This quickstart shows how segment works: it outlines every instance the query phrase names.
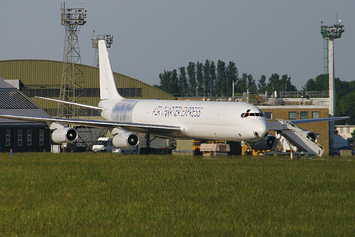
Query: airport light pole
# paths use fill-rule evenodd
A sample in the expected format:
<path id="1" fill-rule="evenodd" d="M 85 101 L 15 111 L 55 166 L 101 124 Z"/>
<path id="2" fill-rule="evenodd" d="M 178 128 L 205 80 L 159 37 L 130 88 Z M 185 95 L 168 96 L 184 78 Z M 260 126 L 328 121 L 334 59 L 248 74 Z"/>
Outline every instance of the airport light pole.
<path id="1" fill-rule="evenodd" d="M 328 64 L 329 86 L 329 116 L 334 118 L 335 114 L 335 96 L 334 73 L 334 39 L 339 39 L 344 31 L 343 26 L 344 28 L 344 25 L 340 25 L 341 21 L 340 19 L 335 25 L 323 25 L 323 20 L 321 23 L 320 33 L 322 34 L 323 39 L 328 39 Z M 335 127 L 334 125 L 334 121 L 330 121 L 332 122 L 329 122 L 329 128 L 330 132 L 329 136 L 330 140 L 330 148 L 334 148 L 334 131 Z"/>
<path id="2" fill-rule="evenodd" d="M 94 29 L 92 38 L 89 39 L 92 40 L 92 48 L 96 49 L 95 50 L 94 66 L 97 67 L 99 67 L 98 47 L 98 41 L 101 40 L 105 40 L 107 49 L 108 48 L 111 48 L 111 46 L 113 43 L 113 36 L 111 35 L 95 35 L 95 31 Z"/>

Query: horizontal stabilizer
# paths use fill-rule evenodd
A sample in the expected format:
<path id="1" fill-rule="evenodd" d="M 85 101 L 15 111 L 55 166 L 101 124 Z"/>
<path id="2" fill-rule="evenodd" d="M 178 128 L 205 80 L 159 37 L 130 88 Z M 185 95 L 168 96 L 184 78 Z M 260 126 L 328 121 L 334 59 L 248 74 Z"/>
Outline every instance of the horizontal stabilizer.
<path id="1" fill-rule="evenodd" d="M 99 107 L 95 106 L 94 106 L 83 104 L 72 102 L 59 100 L 50 98 L 36 96 L 34 97 L 42 99 L 56 102 L 61 103 L 72 105 L 73 105 L 85 108 L 96 110 L 102 111 L 103 109 Z"/>

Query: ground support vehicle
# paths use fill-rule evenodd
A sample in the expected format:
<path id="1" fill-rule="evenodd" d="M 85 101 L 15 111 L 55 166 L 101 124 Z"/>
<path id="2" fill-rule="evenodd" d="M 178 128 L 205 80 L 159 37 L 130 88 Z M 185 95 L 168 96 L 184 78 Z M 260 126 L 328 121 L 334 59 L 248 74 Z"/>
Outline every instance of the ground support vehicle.
<path id="1" fill-rule="evenodd" d="M 108 152 L 126 154 L 137 154 L 138 149 L 136 148 L 138 147 L 124 148 L 115 148 L 117 147 L 113 146 L 112 141 L 113 138 L 104 137 L 100 137 L 94 145 L 93 144 L 92 151 L 95 152 Z"/>
<path id="2" fill-rule="evenodd" d="M 203 153 L 201 149 L 201 145 L 206 144 L 226 144 L 225 141 L 221 141 L 207 140 L 202 140 L 200 141 L 196 140 L 194 141 L 193 142 L 193 154 L 196 156 L 203 155 Z M 208 148 L 209 150 L 209 147 Z"/>
<path id="3" fill-rule="evenodd" d="M 203 156 L 206 156 L 227 155 L 229 151 L 230 153 L 230 145 L 228 144 L 224 144 L 214 143 L 210 144 L 206 143 L 202 143 L 200 147 L 200 151 L 202 152 Z"/>

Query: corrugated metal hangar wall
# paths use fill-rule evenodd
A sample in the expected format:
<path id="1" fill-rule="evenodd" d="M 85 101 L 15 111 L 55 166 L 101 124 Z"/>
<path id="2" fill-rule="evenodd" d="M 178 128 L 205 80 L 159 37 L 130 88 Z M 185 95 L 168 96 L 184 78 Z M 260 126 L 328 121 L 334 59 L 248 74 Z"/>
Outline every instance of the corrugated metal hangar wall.
<path id="1" fill-rule="evenodd" d="M 7 60 L 3 61 L 0 61 L 0 76 L 4 79 L 21 79 L 21 84 L 20 91 L 26 95 L 40 107 L 50 115 L 55 116 L 57 115 L 58 103 L 57 103 L 36 98 L 33 96 L 40 96 L 58 99 L 59 98 L 62 76 L 63 62 L 46 60 Z M 118 73 L 114 73 L 116 84 L 121 95 L 126 98 L 137 99 L 176 99 L 173 96 L 157 88 L 127 76 Z M 83 73 L 81 87 L 84 88 L 84 93 L 77 102 L 97 106 L 100 100 L 99 85 L 99 68 L 85 65 L 77 65 Z M 88 115 L 91 116 L 97 116 L 100 114 L 94 111 L 90 111 Z"/>

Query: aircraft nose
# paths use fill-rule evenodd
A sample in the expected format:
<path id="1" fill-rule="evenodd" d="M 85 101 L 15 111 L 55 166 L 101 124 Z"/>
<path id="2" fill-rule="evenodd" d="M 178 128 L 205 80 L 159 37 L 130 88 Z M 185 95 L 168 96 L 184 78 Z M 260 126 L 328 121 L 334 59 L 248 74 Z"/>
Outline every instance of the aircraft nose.
<path id="1" fill-rule="evenodd" d="M 254 136 L 258 138 L 262 138 L 267 134 L 269 129 L 268 122 L 265 117 L 265 119 L 260 120 L 258 124 L 253 131 Z"/>

